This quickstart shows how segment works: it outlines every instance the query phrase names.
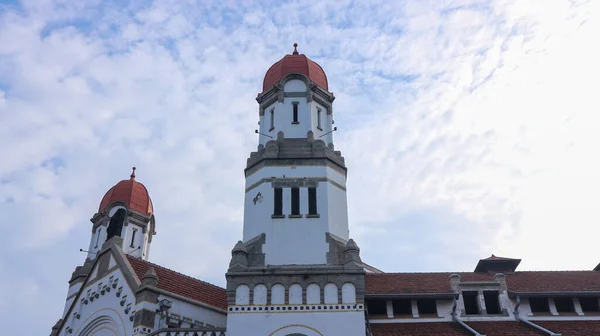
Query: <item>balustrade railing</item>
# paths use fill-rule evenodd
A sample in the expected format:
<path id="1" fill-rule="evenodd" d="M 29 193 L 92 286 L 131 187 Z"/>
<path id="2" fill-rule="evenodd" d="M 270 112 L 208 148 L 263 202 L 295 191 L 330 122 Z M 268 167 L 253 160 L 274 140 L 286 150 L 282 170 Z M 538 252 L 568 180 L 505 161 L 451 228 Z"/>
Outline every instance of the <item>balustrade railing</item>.
<path id="1" fill-rule="evenodd" d="M 154 331 L 148 336 L 226 336 L 226 332 L 225 328 L 166 328 Z"/>

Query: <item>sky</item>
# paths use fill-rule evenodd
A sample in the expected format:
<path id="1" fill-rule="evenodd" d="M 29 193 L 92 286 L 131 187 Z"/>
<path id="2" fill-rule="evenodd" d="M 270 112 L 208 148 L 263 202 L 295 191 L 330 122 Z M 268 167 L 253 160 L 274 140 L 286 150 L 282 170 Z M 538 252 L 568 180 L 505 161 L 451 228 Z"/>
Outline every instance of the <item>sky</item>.
<path id="1" fill-rule="evenodd" d="M 347 183 L 351 237 L 358 243 L 364 261 L 387 272 L 471 271 L 479 259 L 493 254 L 523 259 L 519 270 L 591 269 L 600 262 L 597 244 L 600 229 L 597 192 L 600 188 L 598 155 L 600 111 L 596 80 L 600 77 L 600 1 L 551 0 L 341 1 L 146 1 L 0 0 L 0 289 L 0 316 L 11 316 L 11 323 L 2 327 L 7 334 L 46 335 L 61 316 L 71 273 L 86 257 L 78 250 L 88 248 L 92 218 L 105 192 L 137 167 L 137 180 L 147 186 L 155 208 L 156 229 L 149 260 L 223 287 L 231 250 L 242 233 L 245 160 L 257 145 L 258 105 L 255 100 L 267 68 L 293 50 L 292 44 L 324 68 L 334 95 L 335 145 L 343 153 L 349 170 Z"/>

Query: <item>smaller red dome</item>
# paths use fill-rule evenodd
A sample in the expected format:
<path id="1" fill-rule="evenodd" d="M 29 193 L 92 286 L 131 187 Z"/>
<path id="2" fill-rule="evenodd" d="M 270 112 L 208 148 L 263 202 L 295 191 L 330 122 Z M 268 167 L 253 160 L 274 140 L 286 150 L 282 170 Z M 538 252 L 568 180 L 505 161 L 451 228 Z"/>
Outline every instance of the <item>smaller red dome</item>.
<path id="1" fill-rule="evenodd" d="M 123 180 L 119 182 L 114 186 L 108 190 L 102 199 L 98 211 L 100 212 L 104 210 L 113 203 L 119 201 L 124 203 L 132 210 L 148 215 L 153 214 L 153 206 L 147 190 L 145 186 L 135 180 L 135 166 L 129 180 Z"/>
<path id="2" fill-rule="evenodd" d="M 297 44 L 294 44 L 294 50 L 293 54 L 287 54 L 282 59 L 271 66 L 266 73 L 263 82 L 263 93 L 274 85 L 275 85 L 284 77 L 289 74 L 296 73 L 303 74 L 318 86 L 328 91 L 328 84 L 327 77 L 321 66 L 296 50 Z"/>

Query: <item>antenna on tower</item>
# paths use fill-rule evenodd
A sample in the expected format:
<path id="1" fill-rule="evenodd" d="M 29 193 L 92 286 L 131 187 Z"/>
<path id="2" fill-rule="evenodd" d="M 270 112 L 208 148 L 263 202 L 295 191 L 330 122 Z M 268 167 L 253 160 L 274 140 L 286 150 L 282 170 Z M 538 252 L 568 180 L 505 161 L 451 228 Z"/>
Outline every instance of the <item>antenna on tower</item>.
<path id="1" fill-rule="evenodd" d="M 80 250 L 78 251 L 82 252 L 94 254 L 97 254 L 97 252 L 95 252 L 84 250 L 80 248 Z"/>
<path id="2" fill-rule="evenodd" d="M 258 134 L 268 137 L 272 139 L 273 139 L 273 137 L 269 135 L 262 133 L 257 130 L 255 130 L 255 133 Z"/>
<path id="3" fill-rule="evenodd" d="M 128 254 L 130 254 L 140 249 L 141 247 L 142 246 L 138 246 L 137 248 L 129 252 Z"/>
<path id="4" fill-rule="evenodd" d="M 319 136 L 320 137 L 322 137 L 335 131 L 337 131 L 337 127 L 334 127 L 332 131 L 325 133 Z"/>

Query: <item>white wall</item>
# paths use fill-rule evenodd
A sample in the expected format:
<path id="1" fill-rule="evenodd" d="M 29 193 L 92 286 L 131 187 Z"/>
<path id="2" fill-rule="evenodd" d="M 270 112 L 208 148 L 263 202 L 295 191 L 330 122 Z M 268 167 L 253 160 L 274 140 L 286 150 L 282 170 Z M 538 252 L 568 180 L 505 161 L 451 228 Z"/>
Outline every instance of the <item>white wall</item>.
<path id="1" fill-rule="evenodd" d="M 310 336 L 314 335 L 339 336 L 365 336 L 365 326 L 364 311 L 350 311 L 310 312 L 288 311 L 277 313 L 254 313 L 250 312 L 242 313 L 229 313 L 227 323 L 227 336 L 248 336 L 248 330 L 252 330 L 252 335 L 279 336 L 283 336 L 295 333 L 301 333 Z"/>
<path id="2" fill-rule="evenodd" d="M 260 117 L 260 132 L 276 138 L 279 131 L 283 132 L 286 138 L 306 138 L 307 131 L 312 130 L 316 138 L 332 130 L 332 116 L 327 113 L 328 109 L 312 100 L 309 104 L 306 97 L 285 97 L 283 102 L 277 102 L 265 108 L 263 116 Z M 306 87 L 303 81 L 299 80 L 289 80 L 284 86 L 284 92 L 306 92 Z M 298 102 L 298 124 L 292 124 L 293 118 L 293 103 Z M 326 144 L 333 143 L 333 134 L 330 133 L 321 138 Z M 321 129 L 317 129 L 317 108 L 321 109 Z M 270 117 L 272 108 L 274 111 L 274 130 L 270 129 L 271 124 Z M 259 143 L 264 145 L 270 138 L 260 135 L 259 138 Z"/>
<path id="3" fill-rule="evenodd" d="M 110 327 L 115 329 L 116 336 L 125 336 L 130 335 L 133 328 L 133 323 L 128 319 L 135 310 L 135 298 L 133 293 L 127 284 L 120 269 L 116 270 L 89 284 L 84 288 L 82 293 L 75 303 L 74 309 L 65 317 L 66 321 L 65 325 L 59 335 L 64 336 L 80 335 L 87 324 L 93 321 L 98 317 L 107 316 L 107 319 L 113 320 L 116 326 Z M 102 295 L 99 289 L 108 283 L 108 281 L 111 276 L 117 281 L 117 286 L 114 290 L 111 286 L 110 292 L 105 291 Z M 129 303 L 132 307 L 126 315 L 124 311 Z M 66 327 L 72 327 L 73 333 L 66 333 Z M 122 291 L 119 297 L 116 296 L 117 290 L 122 286 Z M 87 304 L 82 302 L 82 298 L 87 298 Z M 79 318 L 75 317 L 73 313 L 79 313 Z M 124 305 L 120 304 L 121 300 L 125 300 Z M 98 293 L 98 298 L 95 298 L 95 293 Z M 94 295 L 94 299 L 90 300 L 92 295 Z"/>
<path id="4" fill-rule="evenodd" d="M 329 247 L 325 240 L 325 234 L 329 232 L 347 240 L 349 236 L 346 192 L 331 182 L 345 186 L 345 177 L 331 168 L 319 166 L 273 167 L 264 168 L 248 177 L 246 183 L 246 189 L 265 178 L 278 177 L 294 178 L 303 177 L 318 177 L 330 179 L 332 182 L 327 181 L 319 182 L 317 189 L 317 208 L 320 218 L 309 218 L 305 216 L 308 212 L 308 192 L 306 188 L 300 188 L 300 208 L 304 218 L 291 218 L 287 217 L 291 212 L 291 191 L 288 187 L 283 189 L 283 212 L 286 218 L 272 218 L 274 199 L 274 192 L 271 182 L 263 182 L 246 193 L 245 202 L 243 240 L 247 241 L 263 233 L 267 236 L 263 252 L 265 252 L 266 263 L 271 265 L 292 264 L 325 264 Z M 262 202 L 253 203 L 259 192 L 262 197 Z"/>

